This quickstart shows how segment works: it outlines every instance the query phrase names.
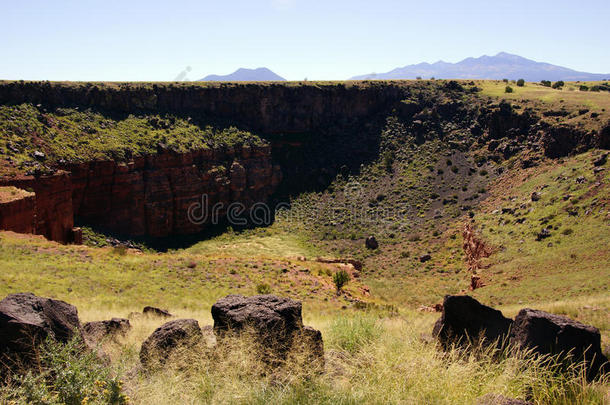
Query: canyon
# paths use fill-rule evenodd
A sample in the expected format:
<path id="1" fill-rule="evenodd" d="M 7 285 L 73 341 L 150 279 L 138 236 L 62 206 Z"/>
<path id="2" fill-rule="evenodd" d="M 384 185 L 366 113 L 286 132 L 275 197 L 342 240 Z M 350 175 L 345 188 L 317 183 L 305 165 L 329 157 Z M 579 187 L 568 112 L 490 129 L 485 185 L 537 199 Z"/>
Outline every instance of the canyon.
<path id="1" fill-rule="evenodd" d="M 188 217 L 189 208 L 200 203 L 206 194 L 209 207 L 220 206 L 219 216 L 224 217 L 229 204 L 239 202 L 246 211 L 256 204 L 285 198 L 305 190 L 323 189 L 339 174 L 359 172 L 361 165 L 379 158 L 383 131 L 387 128 L 388 117 L 394 117 L 417 144 L 436 138 L 463 151 L 473 147 L 487 150 L 490 159 L 506 159 L 527 149 L 556 157 L 608 144 L 608 126 L 587 130 L 574 125 L 558 126 L 541 119 L 542 113 L 534 108 L 523 108 L 505 102 L 495 103 L 467 89 L 469 83 L 439 82 L 398 82 L 219 84 L 170 83 L 166 84 L 4 82 L 0 85 L 0 105 L 33 104 L 41 113 L 66 107 L 95 110 L 116 121 L 125 115 L 174 114 L 202 124 L 231 125 L 254 133 L 264 140 L 260 146 L 241 143 L 178 152 L 159 142 L 156 154 L 135 154 L 126 159 L 112 159 L 66 161 L 49 156 L 44 163 L 46 171 L 0 177 L 0 186 L 12 186 L 35 193 L 22 201 L 19 207 L 1 205 L 2 217 L 22 218 L 13 223 L 3 222 L 3 229 L 41 234 L 49 239 L 66 243 L 79 242 L 82 236 L 74 221 L 122 235 L 158 238 L 200 233 L 212 223 L 212 217 L 196 222 Z"/>

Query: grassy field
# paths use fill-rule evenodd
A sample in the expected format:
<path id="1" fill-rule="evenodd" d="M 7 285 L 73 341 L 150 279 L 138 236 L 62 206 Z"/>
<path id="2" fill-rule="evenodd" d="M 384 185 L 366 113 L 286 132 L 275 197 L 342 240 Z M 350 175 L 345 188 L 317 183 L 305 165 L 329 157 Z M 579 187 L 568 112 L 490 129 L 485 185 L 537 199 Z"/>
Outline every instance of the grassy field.
<path id="1" fill-rule="evenodd" d="M 316 262 L 315 257 L 333 253 L 302 226 L 292 228 L 280 219 L 272 227 L 236 233 L 232 231 L 184 249 L 164 253 L 142 252 L 120 248 L 98 248 L 60 245 L 37 237 L 1 232 L 0 237 L 0 295 L 21 291 L 62 299 L 78 306 L 82 321 L 100 320 L 140 311 L 145 304 L 166 307 L 179 318 L 196 318 L 202 326 L 211 324 L 210 304 L 230 293 L 255 294 L 264 284 L 272 293 L 304 300 L 304 322 L 323 331 L 328 362 L 324 375 L 305 377 L 303 364 L 297 362 L 280 377 L 260 374 L 261 365 L 246 345 L 211 362 L 207 356 L 177 358 L 173 366 L 148 375 L 137 372 L 139 345 L 163 321 L 145 318 L 133 319 L 133 329 L 124 339 L 104 345 L 113 360 L 111 373 L 124 380 L 124 391 L 134 403 L 161 404 L 171 397 L 180 403 L 407 403 L 453 404 L 475 403 L 478 397 L 491 393 L 533 400 L 537 404 L 600 404 L 609 400 L 608 381 L 587 384 L 581 377 L 554 373 L 526 353 L 493 362 L 488 354 L 463 356 L 456 351 L 444 355 L 430 341 L 431 328 L 438 315 L 417 311 L 419 305 L 439 302 L 444 294 L 465 291 L 470 278 L 461 253 L 461 226 L 469 217 L 456 217 L 445 231 L 435 236 L 384 244 L 373 255 L 363 254 L 365 269 L 361 277 L 352 279 L 341 297 L 336 295 L 331 276 L 339 265 Z M 601 152 L 595 151 L 528 169 L 515 169 L 489 184 L 489 196 L 475 211 L 474 222 L 483 239 L 496 251 L 479 271 L 486 286 L 468 293 L 502 310 L 508 316 L 514 316 L 522 307 L 534 307 L 574 318 L 599 327 L 606 353 L 610 342 L 609 262 L 608 171 L 593 174 L 591 161 Z M 410 266 L 393 265 L 395 271 L 371 268 L 374 263 L 391 263 L 407 249 L 432 252 L 433 260 L 422 265 L 416 257 L 401 257 L 412 262 Z M 551 228 L 551 237 L 539 242 L 534 239 L 542 226 Z M 372 306 L 367 311 L 351 304 L 353 299 L 392 307 Z M 540 201 L 530 201 L 533 191 L 540 192 Z"/>
<path id="2" fill-rule="evenodd" d="M 610 354 L 610 164 L 594 172 L 593 160 L 604 151 L 596 150 L 557 160 L 540 159 L 535 167 L 521 168 L 519 155 L 504 161 L 493 161 L 484 150 L 464 150 L 435 139 L 417 146 L 395 117 L 389 117 L 378 160 L 363 165 L 356 175 L 338 176 L 326 190 L 295 196 L 290 210 L 279 215 L 272 226 L 237 232 L 232 229 L 186 248 L 161 252 L 113 247 L 65 246 L 34 236 L 0 231 L 0 295 L 28 291 L 77 305 L 82 322 L 127 316 L 147 305 L 165 308 L 178 317 L 197 319 L 202 326 L 212 324 L 210 305 L 228 294 L 270 293 L 302 300 L 304 323 L 323 331 L 327 366 L 322 375 L 306 375 L 307 366 L 298 358 L 280 374 L 266 375 L 248 342 L 238 344 L 238 350 L 210 356 L 210 348 L 202 348 L 195 357 L 182 353 L 167 368 L 151 373 L 140 373 L 138 356 L 140 345 L 162 320 L 138 317 L 132 319 L 133 329 L 126 337 L 103 345 L 113 361 L 106 371 L 123 381 L 123 389 L 135 404 L 187 403 L 474 404 L 481 396 L 492 393 L 530 400 L 537 404 L 610 404 L 609 380 L 586 383 L 582 376 L 560 373 L 527 353 L 495 357 L 479 349 L 469 356 L 455 350 L 443 354 L 431 341 L 432 326 L 439 315 L 420 309 L 441 302 L 445 294 L 467 293 L 511 317 L 526 306 L 568 316 L 600 328 L 604 353 Z M 49 115 L 30 105 L 0 107 L 0 153 L 23 162 L 30 160 L 38 138 L 26 136 L 33 131 L 44 135 L 49 156 L 86 159 L 126 152 L 147 153 L 170 132 L 168 143 L 180 150 L 191 147 L 190 139 L 208 142 L 261 141 L 256 135 L 231 129 L 206 132 L 184 119 L 161 116 L 131 116 L 114 119 L 88 111 L 69 110 Z M 482 94 L 493 99 L 512 99 L 521 109 L 529 107 L 543 111 L 568 110 L 568 116 L 544 119 L 582 122 L 583 128 L 597 128 L 608 117 L 609 93 L 578 91 L 579 83 L 568 83 L 560 91 L 529 82 L 507 94 L 503 81 L 477 81 Z M 476 271 L 485 286 L 469 291 L 471 275 L 462 249 L 464 224 L 470 223 L 493 252 Z M 352 276 L 341 294 L 337 294 L 332 275 L 347 268 Z M 341 263 L 326 263 L 322 258 L 356 259 L 364 264 L 361 272 Z M 377 250 L 366 249 L 363 239 L 372 234 L 381 242 Z M 30 143 L 15 148 L 14 131 Z M 10 389 L 0 389 L 0 403 L 9 402 Z M 14 189 L 0 189 L 1 198 L 12 199 Z M 372 83 L 322 83 L 309 85 L 376 85 Z M 80 136 L 84 125 L 91 126 L 90 136 Z M 421 261 L 421 255 L 430 254 L 430 261 Z M 355 206 L 365 215 L 353 215 Z"/>

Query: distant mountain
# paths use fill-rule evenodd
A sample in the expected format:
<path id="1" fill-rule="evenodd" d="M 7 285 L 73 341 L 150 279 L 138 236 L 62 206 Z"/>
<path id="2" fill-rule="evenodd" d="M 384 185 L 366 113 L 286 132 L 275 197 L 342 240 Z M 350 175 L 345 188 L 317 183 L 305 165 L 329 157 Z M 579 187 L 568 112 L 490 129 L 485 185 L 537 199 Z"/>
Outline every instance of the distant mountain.
<path id="1" fill-rule="evenodd" d="M 398 68 L 386 73 L 376 74 L 375 73 L 353 77 L 352 80 L 380 79 L 414 79 L 418 77 L 426 79 L 433 77 L 440 79 L 507 79 L 516 80 L 520 78 L 534 82 L 545 80 L 555 81 L 559 80 L 570 81 L 577 81 L 604 80 L 610 78 L 610 74 L 599 74 L 582 72 L 546 63 L 538 62 L 515 55 L 502 52 L 494 56 L 485 55 L 478 58 L 467 58 L 457 63 L 449 63 L 441 61 L 432 64 L 426 63 L 421 63 Z"/>
<path id="2" fill-rule="evenodd" d="M 200 80 L 202 81 L 285 81 L 285 79 L 266 68 L 249 69 L 241 68 L 236 71 L 227 75 L 209 75 Z"/>

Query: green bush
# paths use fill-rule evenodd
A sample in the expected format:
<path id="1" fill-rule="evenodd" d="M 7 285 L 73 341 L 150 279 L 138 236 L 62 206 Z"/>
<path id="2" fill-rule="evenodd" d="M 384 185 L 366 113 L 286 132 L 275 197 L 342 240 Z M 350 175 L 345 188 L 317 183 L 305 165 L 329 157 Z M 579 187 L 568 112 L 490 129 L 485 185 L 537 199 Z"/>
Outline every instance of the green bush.
<path id="1" fill-rule="evenodd" d="M 264 294 L 262 295 L 269 294 L 272 292 L 271 286 L 269 284 L 265 283 L 260 283 L 256 285 L 256 290 L 258 294 Z"/>
<path id="2" fill-rule="evenodd" d="M 510 86 L 506 86 L 505 91 L 505 93 L 511 93 L 513 92 L 513 88 Z"/>
<path id="3" fill-rule="evenodd" d="M 122 393 L 122 383 L 100 359 L 94 351 L 84 349 L 84 344 L 80 338 L 76 338 L 67 344 L 62 344 L 48 338 L 41 346 L 36 361 L 37 366 L 36 371 L 30 371 L 22 375 L 15 376 L 12 385 L 0 397 L 8 399 L 9 403 L 46 404 L 53 405 L 57 404 L 78 405 L 87 403 L 120 405 L 128 403 L 129 398 Z"/>
<path id="4" fill-rule="evenodd" d="M 547 87 L 551 87 L 551 81 L 545 80 L 541 80 L 541 85 Z"/>
<path id="5" fill-rule="evenodd" d="M 566 84 L 562 81 L 558 81 L 554 83 L 553 82 L 552 87 L 554 89 L 560 89 Z"/>
<path id="6" fill-rule="evenodd" d="M 518 87 L 523 87 L 525 83 L 524 79 L 518 79 L 516 83 Z"/>
<path id="7" fill-rule="evenodd" d="M 392 167 L 395 160 L 395 156 L 393 152 L 391 151 L 385 151 L 382 156 L 383 165 L 386 171 L 386 172 L 390 173 L 393 171 L 393 167 Z"/>
<path id="8" fill-rule="evenodd" d="M 349 273 L 345 270 L 342 270 L 344 269 L 336 271 L 333 275 L 333 281 L 337 290 L 337 293 L 340 293 L 345 284 L 346 284 L 350 281 L 350 277 Z"/>
<path id="9" fill-rule="evenodd" d="M 589 90 L 588 86 L 584 85 L 580 85 L 579 90 L 582 91 L 587 91 Z"/>

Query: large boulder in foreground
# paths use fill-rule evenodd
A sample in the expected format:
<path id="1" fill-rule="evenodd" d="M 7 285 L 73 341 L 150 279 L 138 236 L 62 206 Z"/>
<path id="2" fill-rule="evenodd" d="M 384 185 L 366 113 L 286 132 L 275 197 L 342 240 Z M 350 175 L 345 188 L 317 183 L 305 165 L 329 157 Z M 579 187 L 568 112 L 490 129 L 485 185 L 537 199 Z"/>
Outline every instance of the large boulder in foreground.
<path id="1" fill-rule="evenodd" d="M 83 333 L 86 339 L 94 343 L 100 342 L 106 339 L 111 339 L 120 336 L 125 336 L 131 328 L 130 320 L 122 318 L 113 318 L 109 320 L 88 322 L 83 325 Z"/>
<path id="2" fill-rule="evenodd" d="M 465 295 L 449 295 L 444 298 L 442 317 L 435 323 L 433 333 L 445 347 L 454 344 L 485 343 L 490 344 L 496 342 L 499 348 L 508 336 L 512 321 L 504 317 L 500 311 L 484 305 L 473 298 Z"/>
<path id="3" fill-rule="evenodd" d="M 36 346 L 48 337 L 64 343 L 69 341 L 76 336 L 82 337 L 77 308 L 65 302 L 48 298 L 39 297 L 31 293 L 10 294 L 0 302 L 0 355 L 4 363 L 31 358 L 34 354 Z"/>
<path id="4" fill-rule="evenodd" d="M 201 341 L 203 337 L 201 329 L 197 321 L 193 319 L 178 319 L 166 323 L 155 330 L 142 344 L 140 354 L 140 361 L 145 366 L 161 365 L 166 363 L 172 353 L 177 349 L 183 347 L 190 347 L 196 345 Z"/>
<path id="5" fill-rule="evenodd" d="M 587 373 L 588 377 L 594 377 L 600 373 L 609 372 L 608 361 L 603 354 L 601 348 L 601 336 L 599 330 L 592 326 L 586 325 L 563 316 L 548 313 L 543 311 L 525 308 L 521 310 L 516 317 L 511 333 L 511 343 L 524 348 L 532 349 L 539 354 L 561 355 L 566 359 L 577 361 L 587 360 Z"/>
<path id="6" fill-rule="evenodd" d="M 302 317 L 302 306 L 301 302 L 272 295 L 260 295 L 249 297 L 238 295 L 230 295 L 215 303 L 212 307 L 212 314 L 214 321 L 214 331 L 220 343 L 228 335 L 236 336 L 245 331 L 253 332 L 263 351 L 270 362 L 277 360 L 283 360 L 296 350 L 308 352 L 309 356 L 318 361 L 323 361 L 323 343 L 321 333 L 313 328 L 303 326 Z"/>

